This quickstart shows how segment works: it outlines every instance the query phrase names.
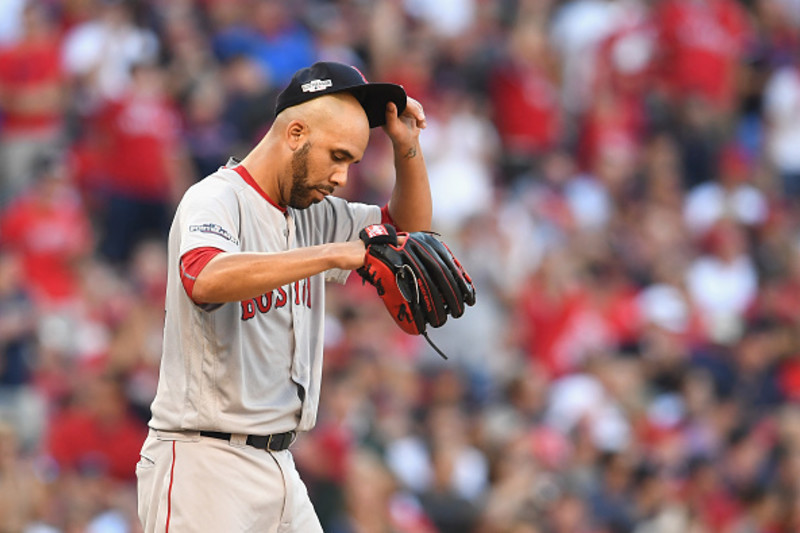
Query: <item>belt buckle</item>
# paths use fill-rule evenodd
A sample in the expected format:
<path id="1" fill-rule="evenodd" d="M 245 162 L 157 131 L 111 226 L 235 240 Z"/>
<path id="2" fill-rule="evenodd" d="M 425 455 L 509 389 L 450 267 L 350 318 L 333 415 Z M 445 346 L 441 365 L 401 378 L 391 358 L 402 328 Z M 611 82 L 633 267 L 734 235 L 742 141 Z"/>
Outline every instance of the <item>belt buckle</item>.
<path id="1" fill-rule="evenodd" d="M 297 432 L 293 431 L 283 433 L 279 434 L 272 434 L 268 435 L 266 445 L 266 449 L 269 451 L 280 451 L 289 448 L 295 441 L 297 436 Z M 279 436 L 281 437 L 281 450 L 274 450 L 271 446 L 274 437 Z M 284 446 L 284 440 L 286 436 L 286 433 L 289 433 L 290 439 L 288 445 Z"/>

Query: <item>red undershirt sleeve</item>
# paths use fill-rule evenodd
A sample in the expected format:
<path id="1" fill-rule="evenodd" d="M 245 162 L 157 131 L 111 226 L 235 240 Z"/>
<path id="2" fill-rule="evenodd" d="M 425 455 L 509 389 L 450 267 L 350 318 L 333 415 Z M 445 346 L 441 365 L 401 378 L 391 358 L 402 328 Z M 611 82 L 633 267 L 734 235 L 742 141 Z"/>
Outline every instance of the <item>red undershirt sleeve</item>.
<path id="1" fill-rule="evenodd" d="M 202 247 L 190 250 L 183 255 L 180 260 L 180 277 L 185 291 L 192 301 L 199 305 L 203 303 L 195 301 L 192 296 L 194 285 L 199 274 L 208 263 L 212 259 L 224 250 L 212 247 Z"/>
<path id="2" fill-rule="evenodd" d="M 390 224 L 395 227 L 397 231 L 403 231 L 397 225 L 391 216 L 388 207 L 388 203 L 381 207 L 381 223 L 386 224 Z"/>

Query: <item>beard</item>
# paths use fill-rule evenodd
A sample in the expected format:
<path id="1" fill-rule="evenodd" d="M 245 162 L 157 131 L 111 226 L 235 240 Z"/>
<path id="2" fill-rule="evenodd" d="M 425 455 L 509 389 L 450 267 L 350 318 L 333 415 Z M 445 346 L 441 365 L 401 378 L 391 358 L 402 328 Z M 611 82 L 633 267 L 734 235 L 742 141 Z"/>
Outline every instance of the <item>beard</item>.
<path id="1" fill-rule="evenodd" d="M 314 197 L 313 193 L 319 190 L 329 194 L 333 192 L 333 187 L 317 186 L 312 186 L 309 184 L 308 165 L 308 156 L 311 146 L 309 142 L 307 142 L 292 155 L 291 165 L 292 177 L 292 185 L 288 205 L 297 209 L 305 209 L 314 203 L 318 203 L 320 200 Z"/>

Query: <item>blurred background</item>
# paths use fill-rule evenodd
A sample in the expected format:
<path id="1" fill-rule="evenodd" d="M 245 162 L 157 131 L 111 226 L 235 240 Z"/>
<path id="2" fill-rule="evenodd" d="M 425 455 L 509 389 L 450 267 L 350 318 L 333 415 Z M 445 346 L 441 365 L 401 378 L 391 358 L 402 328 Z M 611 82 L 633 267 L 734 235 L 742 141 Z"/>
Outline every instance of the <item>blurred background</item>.
<path id="1" fill-rule="evenodd" d="M 165 236 L 176 202 L 187 187 L 225 163 L 229 155 L 244 156 L 269 126 L 275 97 L 294 71 L 322 58 L 355 65 L 371 79 L 399 83 L 425 106 L 429 126 L 421 138 L 435 200 L 435 225 L 475 279 L 479 304 L 431 334 L 451 359 L 445 363 L 421 340 L 398 330 L 371 289 L 353 275 L 346 285 L 328 287 L 325 380 L 317 428 L 297 441 L 293 452 L 327 533 L 784 533 L 800 531 L 800 0 L 0 0 L 0 532 L 137 532 L 134 470 L 158 376 L 166 273 Z M 378 129 L 342 195 L 352 200 L 385 204 L 393 183 L 391 146 Z"/>

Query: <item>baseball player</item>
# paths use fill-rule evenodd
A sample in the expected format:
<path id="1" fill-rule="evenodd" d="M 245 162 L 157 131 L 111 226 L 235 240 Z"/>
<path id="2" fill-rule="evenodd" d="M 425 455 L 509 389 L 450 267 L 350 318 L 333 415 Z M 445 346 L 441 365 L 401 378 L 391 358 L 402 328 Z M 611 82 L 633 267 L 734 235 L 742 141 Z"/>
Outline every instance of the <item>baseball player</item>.
<path id="1" fill-rule="evenodd" d="M 163 354 L 149 432 L 136 468 L 138 480 L 138 512 L 145 532 L 316 532 L 322 530 L 288 448 L 299 433 L 313 428 L 317 414 L 323 359 L 324 280 L 342 281 L 365 261 L 365 246 L 358 238 L 359 230 L 371 224 L 390 222 L 407 231 L 429 230 L 432 208 L 429 185 L 418 137 L 426 123 L 421 105 L 396 84 L 369 83 L 355 67 L 322 61 L 297 72 L 277 100 L 275 121 L 263 138 L 241 162 L 232 161 L 189 189 L 178 206 L 169 236 L 169 260 Z M 397 180 L 387 206 L 381 207 L 348 202 L 331 194 L 346 182 L 350 165 L 358 163 L 367 148 L 370 129 L 381 125 L 393 144 Z"/>

